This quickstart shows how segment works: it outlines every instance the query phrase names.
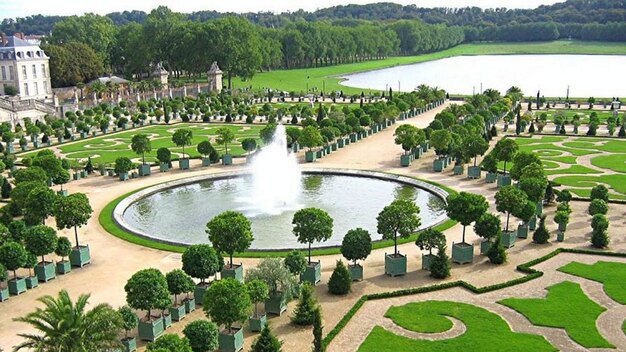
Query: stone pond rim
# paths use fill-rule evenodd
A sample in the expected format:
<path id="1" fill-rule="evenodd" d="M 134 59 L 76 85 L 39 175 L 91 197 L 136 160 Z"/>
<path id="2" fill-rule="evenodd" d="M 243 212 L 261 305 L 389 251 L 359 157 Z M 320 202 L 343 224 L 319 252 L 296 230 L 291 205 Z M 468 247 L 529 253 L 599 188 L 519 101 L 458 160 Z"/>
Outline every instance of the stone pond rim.
<path id="1" fill-rule="evenodd" d="M 100 218 L 102 226 L 111 234 L 129 242 L 141 245 L 142 242 L 136 242 L 124 237 L 134 237 L 157 244 L 176 247 L 181 249 L 190 245 L 183 243 L 154 237 L 136 230 L 129 226 L 124 219 L 124 212 L 136 202 L 146 197 L 168 190 L 205 181 L 214 181 L 241 177 L 250 174 L 248 170 L 243 171 L 223 172 L 207 175 L 202 175 L 164 182 L 135 191 L 115 199 L 103 208 Z M 360 177 L 392 182 L 412 186 L 429 193 L 444 202 L 449 192 L 431 183 L 411 177 L 388 173 L 365 170 L 361 170 L 334 168 L 306 168 L 302 170 L 302 175 L 319 175 Z M 278 248 L 276 249 L 247 249 L 245 257 L 256 257 L 266 253 L 287 252 L 293 249 L 302 249 L 300 248 Z M 112 219 L 116 230 L 124 232 L 128 236 L 119 236 L 102 224 L 103 215 Z M 421 230 L 439 226 L 450 221 L 444 213 L 436 218 L 434 222 Z M 325 255 L 339 253 L 339 245 L 331 245 L 329 246 L 318 246 L 313 249 L 314 252 L 322 250 L 337 249 L 336 252 L 320 254 Z M 393 241 L 388 245 L 373 248 L 381 248 L 393 246 Z M 372 241 L 374 243 L 386 241 L 381 239 Z M 145 246 L 160 249 L 158 246 L 144 245 Z M 110 209 L 113 204 L 114 208 Z"/>

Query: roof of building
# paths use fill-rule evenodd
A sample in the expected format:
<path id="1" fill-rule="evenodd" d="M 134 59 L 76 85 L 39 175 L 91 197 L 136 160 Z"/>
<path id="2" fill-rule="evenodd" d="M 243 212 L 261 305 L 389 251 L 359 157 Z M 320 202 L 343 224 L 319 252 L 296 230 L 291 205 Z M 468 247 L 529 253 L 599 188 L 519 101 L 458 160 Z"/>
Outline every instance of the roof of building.
<path id="1" fill-rule="evenodd" d="M 7 36 L 6 39 L 6 43 L 2 43 L 2 47 L 7 48 L 17 47 L 21 47 L 36 46 L 36 44 L 34 44 L 26 40 L 24 40 L 16 36 Z"/>

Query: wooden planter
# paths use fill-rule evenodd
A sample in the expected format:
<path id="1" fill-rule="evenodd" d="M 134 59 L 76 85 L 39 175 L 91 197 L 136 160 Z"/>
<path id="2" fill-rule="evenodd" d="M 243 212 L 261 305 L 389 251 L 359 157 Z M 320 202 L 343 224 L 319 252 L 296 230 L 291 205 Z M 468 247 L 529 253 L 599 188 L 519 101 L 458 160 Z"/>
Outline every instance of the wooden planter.
<path id="1" fill-rule="evenodd" d="M 462 165 L 455 165 L 453 169 L 454 176 L 455 175 L 463 175 L 464 171 L 464 166 Z"/>
<path id="2" fill-rule="evenodd" d="M 393 277 L 398 276 L 405 275 L 407 271 L 407 258 L 405 255 L 397 254 L 385 254 L 385 274 Z"/>
<path id="3" fill-rule="evenodd" d="M 510 231 L 508 232 L 502 232 L 501 237 L 501 241 L 502 245 L 506 248 L 512 248 L 515 244 L 517 236 L 517 235 L 516 231 Z"/>
<path id="4" fill-rule="evenodd" d="M 170 316 L 173 321 L 180 321 L 185 318 L 186 312 L 186 310 L 185 305 L 182 304 L 178 306 L 169 307 Z"/>
<path id="5" fill-rule="evenodd" d="M 46 262 L 44 263 L 38 263 L 34 268 L 35 273 L 37 277 L 40 282 L 46 282 L 56 278 L 55 267 L 54 263 L 50 262 Z"/>
<path id="6" fill-rule="evenodd" d="M 509 175 L 498 175 L 497 182 L 497 186 L 498 188 L 511 185 L 511 176 Z"/>
<path id="7" fill-rule="evenodd" d="M 137 350 L 137 345 L 136 338 L 134 337 L 129 337 L 121 340 L 122 344 L 124 347 L 124 352 L 133 352 Z"/>
<path id="8" fill-rule="evenodd" d="M 169 171 L 169 164 L 167 163 L 160 163 L 159 169 L 160 167 L 160 172 L 165 172 Z"/>
<path id="9" fill-rule="evenodd" d="M 564 240 L 565 231 L 558 231 L 557 234 L 557 241 L 559 242 L 563 242 Z"/>
<path id="10" fill-rule="evenodd" d="M 433 161 L 433 171 L 436 172 L 442 172 L 445 167 L 445 161 L 441 159 L 438 159 Z"/>
<path id="11" fill-rule="evenodd" d="M 196 309 L 196 303 L 195 298 L 187 298 L 183 300 L 183 301 L 185 308 L 186 314 L 188 314 L 192 312 Z"/>
<path id="12" fill-rule="evenodd" d="M 189 159 L 187 158 L 183 158 L 179 159 L 179 169 L 184 170 L 190 169 L 189 168 Z"/>
<path id="13" fill-rule="evenodd" d="M 452 258 L 453 262 L 460 264 L 472 263 L 474 256 L 474 245 L 470 244 L 462 242 L 463 243 L 454 243 L 452 247 Z"/>
<path id="14" fill-rule="evenodd" d="M 32 289 L 38 287 L 38 280 L 36 276 L 30 276 L 26 278 L 25 279 L 27 289 Z"/>
<path id="15" fill-rule="evenodd" d="M 480 247 L 480 254 L 482 255 L 486 254 L 489 250 L 491 248 L 492 244 L 490 241 L 485 240 L 481 242 Z"/>
<path id="16" fill-rule="evenodd" d="M 306 162 L 314 162 L 316 158 L 316 156 L 315 152 L 311 151 L 307 151 L 306 153 L 305 151 L 305 158 Z"/>
<path id="17" fill-rule="evenodd" d="M 64 261 L 60 261 L 56 263 L 56 270 L 57 274 L 62 275 L 64 275 L 70 272 L 71 272 L 71 264 L 69 261 L 65 260 Z"/>
<path id="18" fill-rule="evenodd" d="M 26 280 L 23 278 L 19 277 L 15 279 L 8 280 L 8 286 L 9 294 L 12 295 L 18 295 L 22 293 L 26 292 L 27 288 L 26 284 Z"/>
<path id="19" fill-rule="evenodd" d="M 318 260 L 318 262 L 310 262 L 307 266 L 305 270 L 300 276 L 300 282 L 308 282 L 315 285 L 321 281 L 321 264 Z"/>
<path id="20" fill-rule="evenodd" d="M 497 173 L 492 173 L 488 172 L 485 179 L 486 181 L 486 183 L 495 183 L 497 179 Z"/>
<path id="21" fill-rule="evenodd" d="M 517 231 L 517 238 L 524 239 L 526 239 L 528 236 L 529 229 L 528 224 L 522 223 L 521 222 L 518 226 Z"/>
<path id="22" fill-rule="evenodd" d="M 123 172 L 118 174 L 120 182 L 121 181 L 125 181 L 129 179 L 129 174 L 127 172 Z"/>
<path id="23" fill-rule="evenodd" d="M 422 263 L 421 267 L 423 271 L 424 270 L 430 271 L 430 266 L 436 255 L 430 254 L 422 254 Z"/>
<path id="24" fill-rule="evenodd" d="M 481 176 L 481 167 L 479 166 L 472 166 L 468 167 L 468 177 L 471 179 L 479 179 Z"/>
<path id="25" fill-rule="evenodd" d="M 222 156 L 222 164 L 225 165 L 232 165 L 233 158 L 232 155 L 228 154 L 226 154 Z"/>
<path id="26" fill-rule="evenodd" d="M 163 334 L 165 330 L 164 321 L 163 317 L 157 317 L 159 318 L 148 320 L 150 321 L 144 321 L 140 320 L 138 324 L 138 336 L 141 340 L 148 341 L 154 341 Z"/>
<path id="27" fill-rule="evenodd" d="M 163 314 L 163 321 L 164 329 L 167 329 L 171 327 L 172 325 L 172 318 L 171 314 L 167 313 Z"/>
<path id="28" fill-rule="evenodd" d="M 90 250 L 88 245 L 83 245 L 85 246 L 74 247 L 71 252 L 69 257 L 71 265 L 75 267 L 82 267 L 90 263 L 91 258 L 90 257 Z"/>
<path id="29" fill-rule="evenodd" d="M 194 290 L 194 296 L 195 304 L 198 305 L 203 305 L 204 301 L 204 296 L 206 291 L 210 285 L 209 283 L 205 283 L 205 284 L 197 284 Z"/>
<path id="30" fill-rule="evenodd" d="M 211 164 L 211 160 L 208 158 L 202 158 L 202 167 L 209 167 Z"/>
<path id="31" fill-rule="evenodd" d="M 292 143 L 292 148 L 291 146 L 292 152 L 296 153 L 299 152 L 300 148 L 299 144 L 297 142 L 293 142 L 295 143 Z"/>
<path id="32" fill-rule="evenodd" d="M 264 305 L 266 313 L 272 314 L 280 316 L 284 312 L 287 310 L 287 306 L 285 294 L 281 292 L 277 292 L 273 294 L 270 292 L 270 298 L 265 301 Z"/>
<path id="33" fill-rule="evenodd" d="M 2 302 L 8 300 L 10 296 L 8 288 L 0 288 L 0 302 Z"/>
<path id="34" fill-rule="evenodd" d="M 234 264 L 228 268 L 226 266 L 222 269 L 221 273 L 221 277 L 224 278 L 232 278 L 237 280 L 243 283 L 243 265 L 241 264 Z"/>
<path id="35" fill-rule="evenodd" d="M 402 167 L 406 167 L 410 166 L 411 162 L 411 156 L 409 155 L 401 155 L 400 160 L 400 164 Z"/>
<path id="36" fill-rule="evenodd" d="M 218 337 L 219 351 L 222 352 L 237 352 L 243 350 L 244 340 L 243 329 L 239 329 L 233 332 L 227 331 L 221 331 Z"/>
<path id="37" fill-rule="evenodd" d="M 264 328 L 267 323 L 267 315 L 264 313 L 257 316 L 259 317 L 252 315 L 249 319 L 249 325 L 250 331 L 255 332 L 260 332 Z"/>
<path id="38" fill-rule="evenodd" d="M 151 168 L 149 164 L 143 164 L 139 165 L 139 175 L 142 176 L 149 176 L 151 173 Z"/>
<path id="39" fill-rule="evenodd" d="M 357 264 L 355 265 L 349 265 L 348 268 L 352 281 L 362 281 L 363 279 L 363 268 L 361 265 Z"/>
<path id="40" fill-rule="evenodd" d="M 558 226 L 558 231 L 563 232 L 565 232 L 567 228 L 567 224 L 563 223 L 559 223 Z"/>

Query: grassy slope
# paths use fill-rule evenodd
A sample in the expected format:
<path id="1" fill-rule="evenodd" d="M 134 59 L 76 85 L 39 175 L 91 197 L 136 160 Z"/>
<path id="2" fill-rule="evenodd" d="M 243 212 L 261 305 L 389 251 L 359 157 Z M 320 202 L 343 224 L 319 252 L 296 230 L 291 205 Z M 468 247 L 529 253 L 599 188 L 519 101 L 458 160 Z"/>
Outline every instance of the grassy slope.
<path id="1" fill-rule="evenodd" d="M 572 262 L 558 269 L 559 271 L 591 280 L 599 282 L 603 284 L 603 288 L 607 295 L 620 304 L 626 304 L 626 264 L 623 263 L 599 261 L 591 265 L 584 264 L 576 262 Z"/>
<path id="2" fill-rule="evenodd" d="M 622 43 L 589 42 L 571 41 L 555 41 L 553 42 L 525 43 L 499 43 L 465 44 L 443 51 L 416 56 L 398 57 L 392 57 L 387 59 L 316 68 L 271 71 L 256 74 L 252 80 L 244 82 L 238 79 L 233 80 L 234 87 L 246 87 L 251 85 L 256 89 L 267 87 L 287 91 L 294 91 L 298 92 L 306 90 L 307 82 L 310 89 L 315 88 L 321 91 L 325 85 L 326 92 L 337 90 L 342 90 L 346 93 L 359 95 L 362 89 L 345 87 L 340 85 L 341 78 L 332 76 L 346 75 L 351 73 L 367 71 L 401 65 L 417 63 L 464 55 L 509 54 L 619 54 L 626 55 L 626 44 Z"/>

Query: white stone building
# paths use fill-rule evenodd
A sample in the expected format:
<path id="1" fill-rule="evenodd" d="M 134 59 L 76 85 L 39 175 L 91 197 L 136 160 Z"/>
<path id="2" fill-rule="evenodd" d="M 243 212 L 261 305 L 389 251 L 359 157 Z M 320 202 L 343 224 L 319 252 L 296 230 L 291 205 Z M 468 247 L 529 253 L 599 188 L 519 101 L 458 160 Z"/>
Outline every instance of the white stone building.
<path id="1" fill-rule="evenodd" d="M 49 69 L 49 58 L 39 46 L 24 39 L 24 35 L 16 32 L 14 36 L 9 36 L 1 35 L 0 50 L 0 95 L 5 95 L 5 90 L 7 86 L 12 86 L 17 89 L 20 100 L 27 100 L 31 99 L 42 100 L 50 100 L 53 96 L 51 85 Z"/>

